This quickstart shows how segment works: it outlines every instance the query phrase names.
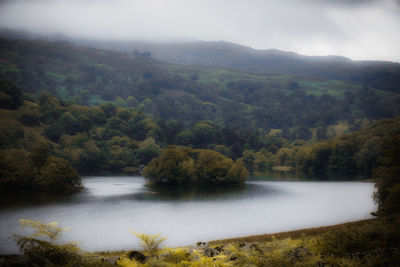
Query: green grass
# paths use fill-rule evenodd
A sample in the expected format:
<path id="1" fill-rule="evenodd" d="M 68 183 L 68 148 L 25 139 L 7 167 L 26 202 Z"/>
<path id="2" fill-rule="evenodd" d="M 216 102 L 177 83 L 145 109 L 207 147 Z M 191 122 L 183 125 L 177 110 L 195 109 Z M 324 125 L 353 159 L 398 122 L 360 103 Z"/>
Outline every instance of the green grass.
<path id="1" fill-rule="evenodd" d="M 76 86 L 75 86 L 73 90 L 75 91 L 73 92 L 80 93 L 84 88 L 84 86 L 82 85 L 78 85 Z"/>
<path id="2" fill-rule="evenodd" d="M 89 100 L 88 101 L 89 105 L 92 106 L 101 105 L 103 103 L 108 102 L 110 101 L 107 101 L 101 98 L 101 96 L 97 95 L 91 95 Z"/>
<path id="3" fill-rule="evenodd" d="M 16 66 L 12 64 L 8 64 L 7 62 L 2 62 L 0 59 L 0 71 L 3 75 L 4 74 L 8 72 L 17 72 L 19 73 L 20 71 Z"/>
<path id="4" fill-rule="evenodd" d="M 59 96 L 63 99 L 71 99 L 71 95 L 69 93 L 66 89 L 66 86 L 60 86 L 57 88 L 57 92 Z"/>
<path id="5" fill-rule="evenodd" d="M 361 86 L 349 84 L 347 83 L 335 80 L 319 81 L 302 80 L 298 82 L 301 88 L 305 89 L 307 94 L 309 95 L 313 95 L 320 96 L 324 94 L 328 94 L 337 98 L 338 99 L 342 100 L 345 92 L 353 90 L 358 90 L 362 87 Z"/>
<path id="6" fill-rule="evenodd" d="M 363 226 L 372 222 L 376 221 L 376 219 L 366 219 L 368 220 L 363 220 L 335 225 L 312 228 L 307 228 L 298 230 L 267 234 L 257 235 L 225 239 L 210 241 L 209 243 L 213 245 L 222 245 L 234 242 L 268 242 L 274 239 L 282 240 L 287 238 L 296 239 L 303 238 L 306 236 L 310 237 L 320 235 L 330 231 L 338 229 L 343 227 L 358 226 Z"/>
<path id="7" fill-rule="evenodd" d="M 55 73 L 51 71 L 46 71 L 45 74 L 56 79 L 64 80 L 66 77 L 66 75 L 58 74 L 60 73 Z"/>
<path id="8" fill-rule="evenodd" d="M 301 88 L 305 90 L 306 94 L 319 96 L 326 94 L 333 96 L 342 101 L 345 92 L 352 91 L 357 91 L 361 89 L 362 86 L 336 80 L 314 80 L 292 75 L 260 75 L 247 73 L 226 69 L 212 67 L 186 66 L 185 67 L 174 65 L 168 65 L 167 69 L 171 74 L 175 74 L 179 73 L 182 77 L 189 79 L 193 73 L 197 73 L 198 77 L 197 82 L 202 83 L 212 83 L 217 84 L 221 88 L 226 88 L 228 83 L 242 80 L 246 80 L 265 83 L 265 82 L 279 84 L 287 95 L 291 93 L 291 91 L 286 89 L 287 84 L 292 81 L 297 81 Z M 384 92 L 380 90 L 374 90 L 382 94 L 394 95 L 389 92 Z"/>

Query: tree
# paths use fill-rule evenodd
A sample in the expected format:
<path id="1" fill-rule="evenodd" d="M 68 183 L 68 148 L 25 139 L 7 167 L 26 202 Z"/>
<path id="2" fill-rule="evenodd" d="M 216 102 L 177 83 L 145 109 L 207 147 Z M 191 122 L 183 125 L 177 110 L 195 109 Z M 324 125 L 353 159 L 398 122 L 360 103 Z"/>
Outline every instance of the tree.
<path id="1" fill-rule="evenodd" d="M 45 164 L 50 152 L 48 144 L 43 142 L 41 142 L 37 144 L 31 149 L 31 158 L 33 163 L 35 167 L 40 168 Z"/>
<path id="2" fill-rule="evenodd" d="M 300 88 L 300 87 L 296 81 L 292 81 L 287 85 L 287 89 L 295 91 L 293 90 L 296 90 Z"/>
<path id="3" fill-rule="evenodd" d="M 196 167 L 196 171 L 198 182 L 205 184 L 209 183 L 213 184 L 224 183 L 228 183 L 227 176 L 229 170 L 233 162 L 232 160 L 215 151 L 200 149 L 195 151 L 197 156 Z"/>
<path id="4" fill-rule="evenodd" d="M 12 81 L 0 79 L 0 106 L 1 108 L 10 109 L 17 109 L 23 102 L 22 94 L 20 90 L 18 88 Z"/>
<path id="5" fill-rule="evenodd" d="M 237 183 L 238 184 L 243 184 L 247 178 L 248 178 L 249 174 L 245 167 L 238 161 L 231 165 L 227 174 L 226 179 L 229 182 L 227 183 L 233 184 Z"/>
<path id="6" fill-rule="evenodd" d="M 142 79 L 151 79 L 153 75 L 151 72 L 147 71 L 145 72 L 144 72 L 142 77 L 144 78 Z"/>
<path id="7" fill-rule="evenodd" d="M 242 162 L 246 168 L 249 172 L 253 172 L 254 168 L 255 154 L 253 151 L 249 150 L 245 150 L 243 153 L 243 157 L 241 159 Z"/>
<path id="8" fill-rule="evenodd" d="M 181 148 L 175 147 L 169 147 L 164 149 L 160 157 L 152 160 L 149 165 L 145 168 L 144 173 L 145 176 L 151 179 L 152 182 L 159 183 L 168 183 L 177 184 L 184 183 L 187 178 L 185 175 L 185 171 L 181 167 L 183 164 L 183 162 L 189 160 L 188 149 Z"/>
<path id="9" fill-rule="evenodd" d="M 52 156 L 50 156 L 47 161 L 45 165 L 40 169 L 40 174 L 34 179 L 35 186 L 42 190 L 48 191 L 52 191 L 75 190 L 79 188 L 81 183 L 81 178 L 69 162 L 63 159 Z"/>
<path id="10" fill-rule="evenodd" d="M 106 115 L 107 118 L 109 118 L 115 115 L 116 113 L 116 106 L 114 104 L 110 103 L 106 103 L 99 106 L 103 109 L 105 115 Z"/>
<path id="11" fill-rule="evenodd" d="M 373 171 L 373 178 L 377 179 L 376 186 L 378 189 L 375 194 L 375 198 L 378 204 L 378 210 L 377 214 L 381 217 L 386 217 L 391 219 L 396 216 L 400 216 L 400 169 L 399 165 L 400 157 L 400 134 L 396 134 L 389 138 L 388 143 L 388 148 L 385 152 L 385 156 L 380 159 L 379 162 L 380 166 Z"/>
<path id="12" fill-rule="evenodd" d="M 328 167 L 328 161 L 330 154 L 330 149 L 328 144 L 326 143 L 318 143 L 313 146 L 312 153 L 312 164 L 313 168 L 312 171 L 316 173 L 325 173 Z"/>
<path id="13" fill-rule="evenodd" d="M 135 150 L 135 157 L 138 164 L 148 164 L 151 160 L 159 155 L 160 151 L 160 146 L 157 144 L 153 138 L 148 138 L 139 144 L 139 149 Z"/>
<path id="14" fill-rule="evenodd" d="M 18 149 L 8 149 L 6 150 L 0 150 L 0 191 L 15 191 L 21 189 L 26 189 L 31 187 L 33 178 L 35 174 L 34 167 L 28 152 L 26 150 Z"/>

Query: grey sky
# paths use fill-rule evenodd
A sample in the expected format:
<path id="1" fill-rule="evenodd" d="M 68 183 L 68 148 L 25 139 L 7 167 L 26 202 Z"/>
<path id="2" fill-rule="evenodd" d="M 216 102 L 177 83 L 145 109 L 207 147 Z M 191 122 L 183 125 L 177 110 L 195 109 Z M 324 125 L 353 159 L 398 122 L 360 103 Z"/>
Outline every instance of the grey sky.
<path id="1" fill-rule="evenodd" d="M 224 40 L 250 46 L 257 49 L 266 49 L 273 48 L 297 52 L 308 55 L 340 55 L 356 59 L 370 59 L 400 61 L 400 0 L 230 0 L 10 0 L 0 2 L 0 26 L 11 29 L 26 30 L 42 34 L 61 33 L 71 37 L 94 39 L 169 41 L 180 40 Z"/>

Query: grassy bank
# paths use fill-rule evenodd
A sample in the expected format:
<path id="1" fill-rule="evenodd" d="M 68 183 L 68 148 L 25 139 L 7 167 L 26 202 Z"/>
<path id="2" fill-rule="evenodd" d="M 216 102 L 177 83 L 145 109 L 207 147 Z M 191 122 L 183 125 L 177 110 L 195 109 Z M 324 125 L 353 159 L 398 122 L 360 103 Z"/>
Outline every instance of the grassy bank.
<path id="1" fill-rule="evenodd" d="M 235 242 L 249 242 L 247 243 L 256 242 L 270 242 L 274 240 L 280 240 L 289 238 L 292 239 L 301 239 L 305 237 L 309 237 L 309 238 L 313 237 L 332 231 L 348 227 L 361 227 L 376 221 L 376 219 L 366 219 L 368 220 L 363 220 L 334 225 L 328 226 L 319 227 L 311 228 L 307 228 L 298 230 L 282 232 L 270 234 L 266 234 L 249 236 L 218 240 L 208 242 L 212 245 L 223 245 Z"/>

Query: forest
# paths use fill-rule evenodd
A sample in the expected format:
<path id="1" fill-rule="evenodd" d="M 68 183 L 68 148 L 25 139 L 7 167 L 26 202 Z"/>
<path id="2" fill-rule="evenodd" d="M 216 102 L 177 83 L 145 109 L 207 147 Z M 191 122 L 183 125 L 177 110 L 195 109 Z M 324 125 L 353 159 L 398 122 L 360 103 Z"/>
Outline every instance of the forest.
<path id="1" fill-rule="evenodd" d="M 27 162 L 27 171 L 33 166 L 42 166 L 49 155 L 66 160 L 81 174 L 112 173 L 138 173 L 139 167 L 147 164 L 169 145 L 183 145 L 195 148 L 204 148 L 216 151 L 227 157 L 240 161 L 250 172 L 271 170 L 275 167 L 286 166 L 309 174 L 323 174 L 327 172 L 344 172 L 370 174 L 377 167 L 386 149 L 390 147 L 390 138 L 396 135 L 400 130 L 398 119 L 384 120 L 359 131 L 328 140 L 296 140 L 285 139 L 283 134 L 259 136 L 255 135 L 247 135 L 245 130 L 229 130 L 229 126 L 219 126 L 211 121 L 199 121 L 191 128 L 183 128 L 176 120 L 157 119 L 152 115 L 133 107 L 121 107 L 109 102 L 96 106 L 85 106 L 58 99 L 46 91 L 36 95 L 24 95 L 12 81 L 2 79 L 2 126 L 1 144 L 4 166 L 12 166 L 12 162 L 22 157 L 33 159 Z M 12 171 L 19 178 L 21 169 Z M 32 158 L 29 154 L 38 154 L 39 160 Z M 3 181 L 4 184 L 14 185 L 19 183 Z M 12 180 L 7 173 L 7 178 Z"/>

